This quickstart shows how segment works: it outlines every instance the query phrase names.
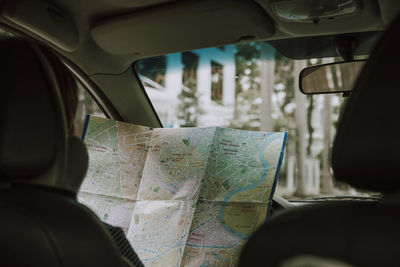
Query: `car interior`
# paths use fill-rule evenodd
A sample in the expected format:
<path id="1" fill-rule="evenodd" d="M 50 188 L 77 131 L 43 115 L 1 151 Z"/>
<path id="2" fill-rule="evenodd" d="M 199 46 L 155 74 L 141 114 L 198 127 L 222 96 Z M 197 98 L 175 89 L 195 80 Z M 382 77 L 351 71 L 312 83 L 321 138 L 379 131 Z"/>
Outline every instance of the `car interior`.
<path id="1" fill-rule="evenodd" d="M 390 141 L 388 145 L 381 146 L 380 139 L 393 140 L 389 133 L 397 132 L 397 116 L 387 116 L 383 119 L 384 114 L 397 114 L 397 100 L 396 63 L 399 58 L 398 53 L 394 53 L 400 40 L 397 36 L 400 19 L 396 20 L 383 36 L 372 53 L 356 84 L 340 122 L 332 153 L 332 166 L 336 179 L 345 181 L 358 188 L 382 192 L 384 196 L 382 202 L 350 201 L 325 203 L 300 207 L 276 214 L 270 222 L 259 229 L 248 242 L 241 256 L 241 266 L 264 266 L 262 260 L 267 250 L 269 253 L 268 264 L 279 267 L 282 262 L 300 255 L 312 255 L 324 258 L 340 260 L 353 266 L 396 266 L 398 262 L 396 243 L 399 234 L 396 229 L 400 218 L 395 214 L 398 207 L 398 183 L 395 164 L 393 156 L 396 145 Z M 269 238 L 277 242 L 266 242 Z M 386 165 L 381 169 L 378 165 Z"/>
<path id="2" fill-rule="evenodd" d="M 2 81 L 6 89 L 1 100 L 2 113 L 1 156 L 1 182 L 2 186 L 1 207 L 3 216 L 1 239 L 3 241 L 2 264 L 9 266 L 125 266 L 111 238 L 95 215 L 89 209 L 75 201 L 68 189 L 65 179 L 86 171 L 88 158 L 86 150 L 81 141 L 75 137 L 67 135 L 65 114 L 58 89 L 59 83 L 50 64 L 38 47 L 30 46 L 19 39 L 7 39 L 1 43 L 2 51 Z M 73 163 L 73 168 L 67 167 Z"/>
<path id="3" fill-rule="evenodd" d="M 345 182 L 356 188 L 379 192 L 383 195 L 382 201 L 363 201 L 359 199 L 342 201 L 330 201 L 297 207 L 282 197 L 275 195 L 271 211 L 272 217 L 250 237 L 241 254 L 239 262 L 220 266 L 324 266 L 320 264 L 298 265 L 289 262 L 303 255 L 342 262 L 354 266 L 399 266 L 397 243 L 399 232 L 397 228 L 400 218 L 397 214 L 399 202 L 397 192 L 399 188 L 396 155 L 399 148 L 397 115 L 399 111 L 396 75 L 399 69 L 399 26 L 400 2 L 395 0 L 355 0 L 351 1 L 291 0 L 90 0 L 84 1 L 2 0 L 0 7 L 0 28 L 17 38 L 6 35 L 0 39 L 2 94 L 0 101 L 0 179 L 1 241 L 0 263 L 5 266 L 134 266 L 121 257 L 116 245 L 99 218 L 87 207 L 77 202 L 68 187 L 68 178 L 74 176 L 83 179 L 88 167 L 88 156 L 83 142 L 68 135 L 57 78 L 40 45 L 54 52 L 73 74 L 108 118 L 155 128 L 163 126 L 134 66 L 141 59 L 197 49 L 252 42 L 266 42 L 286 57 L 293 59 L 340 57 L 347 62 L 360 55 L 369 57 L 359 76 L 340 120 L 331 155 L 332 169 L 336 180 Z M 342 44 L 337 40 L 352 40 Z"/>

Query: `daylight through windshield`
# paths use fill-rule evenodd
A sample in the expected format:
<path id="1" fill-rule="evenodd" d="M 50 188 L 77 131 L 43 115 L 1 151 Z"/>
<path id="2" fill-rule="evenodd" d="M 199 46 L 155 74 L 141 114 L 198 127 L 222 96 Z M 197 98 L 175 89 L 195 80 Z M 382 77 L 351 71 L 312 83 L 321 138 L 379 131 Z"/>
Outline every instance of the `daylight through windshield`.
<path id="1" fill-rule="evenodd" d="M 344 107 L 345 99 L 340 95 L 319 95 L 305 96 L 298 90 L 298 75 L 304 67 L 325 63 L 334 62 L 335 58 L 296 60 L 286 58 L 265 42 L 257 42 L 202 49 L 139 60 L 135 63 L 134 67 L 164 127 L 193 127 L 216 126 L 259 131 L 288 131 L 288 136 L 283 164 L 279 174 L 277 193 L 289 199 L 301 199 L 313 197 L 342 195 L 355 196 L 368 196 L 367 192 L 361 192 L 345 184 L 335 181 L 330 167 L 330 150 L 338 122 L 339 115 Z M 342 83 L 340 69 L 333 70 L 326 75 L 327 82 L 336 87 Z"/>

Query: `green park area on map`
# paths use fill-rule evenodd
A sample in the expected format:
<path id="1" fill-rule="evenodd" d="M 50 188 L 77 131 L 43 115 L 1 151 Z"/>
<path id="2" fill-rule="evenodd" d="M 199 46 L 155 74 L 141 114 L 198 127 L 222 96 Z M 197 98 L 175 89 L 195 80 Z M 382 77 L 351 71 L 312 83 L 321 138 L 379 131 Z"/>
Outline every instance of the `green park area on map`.
<path id="1" fill-rule="evenodd" d="M 269 133 L 239 130 L 217 127 L 195 128 L 150 128 L 92 116 L 88 116 L 86 132 L 84 139 L 90 156 L 89 170 L 79 193 L 79 200 L 94 210 L 103 221 L 122 228 L 140 258 L 146 266 L 235 266 L 241 249 L 249 236 L 261 224 L 265 222 L 283 155 L 286 133 Z"/>

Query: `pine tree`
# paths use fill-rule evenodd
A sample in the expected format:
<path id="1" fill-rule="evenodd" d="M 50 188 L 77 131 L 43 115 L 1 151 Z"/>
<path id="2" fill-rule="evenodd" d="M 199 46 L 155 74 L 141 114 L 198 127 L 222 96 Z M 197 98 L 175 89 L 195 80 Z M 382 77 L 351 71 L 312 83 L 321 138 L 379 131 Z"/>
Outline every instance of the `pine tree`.
<path id="1" fill-rule="evenodd" d="M 234 110 L 234 118 L 229 127 L 241 129 L 259 130 L 260 124 L 260 102 L 256 100 L 260 99 L 260 75 L 259 70 L 260 48 L 260 44 L 256 43 L 245 43 L 241 44 L 237 44 L 235 57 L 236 69 L 235 101 Z"/>
<path id="2" fill-rule="evenodd" d="M 178 96 L 179 101 L 178 108 L 178 114 L 177 116 L 180 121 L 180 127 L 196 127 L 198 124 L 198 116 L 201 112 L 199 105 L 199 97 L 196 91 L 196 87 L 189 83 L 189 87 L 183 86 L 181 92 Z"/>

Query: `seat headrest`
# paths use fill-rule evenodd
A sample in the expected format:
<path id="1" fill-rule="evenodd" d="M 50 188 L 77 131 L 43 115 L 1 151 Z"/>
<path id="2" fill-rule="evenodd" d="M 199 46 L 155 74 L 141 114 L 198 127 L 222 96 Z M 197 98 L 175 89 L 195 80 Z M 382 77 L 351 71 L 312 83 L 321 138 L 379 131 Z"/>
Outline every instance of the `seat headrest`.
<path id="1" fill-rule="evenodd" d="M 361 189 L 384 192 L 391 192 L 400 189 L 400 162 L 398 158 L 400 151 L 400 77 L 400 37 L 399 33 L 400 25 L 400 16 L 389 27 L 378 43 L 364 67 L 357 81 L 353 92 L 346 106 L 338 127 L 332 153 L 332 165 L 334 173 L 336 179 Z"/>
<path id="2" fill-rule="evenodd" d="M 66 127 L 66 121 L 57 81 L 50 64 L 38 47 L 18 38 L 9 38 L 0 41 L 0 86 L 1 90 L 0 109 L 0 181 L 25 182 L 53 186 L 57 184 L 57 180 L 66 173 L 67 134 Z"/>

